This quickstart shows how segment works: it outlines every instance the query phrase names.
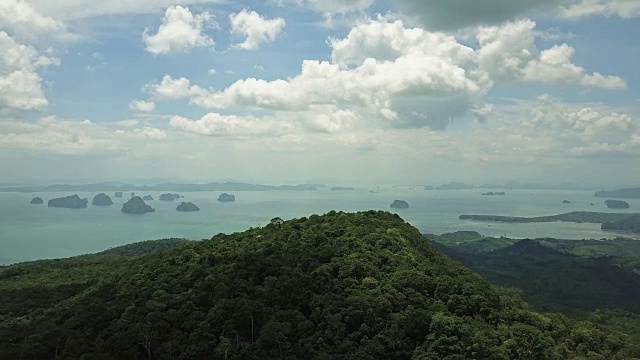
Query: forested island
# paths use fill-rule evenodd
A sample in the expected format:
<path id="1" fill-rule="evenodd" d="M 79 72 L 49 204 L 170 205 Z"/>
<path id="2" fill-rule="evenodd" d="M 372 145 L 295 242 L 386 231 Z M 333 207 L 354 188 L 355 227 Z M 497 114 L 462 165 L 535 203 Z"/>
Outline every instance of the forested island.
<path id="1" fill-rule="evenodd" d="M 623 198 L 640 198 L 640 188 L 625 188 L 623 189 L 619 189 L 611 191 L 598 191 L 593 195 L 596 197 Z"/>
<path id="2" fill-rule="evenodd" d="M 616 220 L 605 222 L 601 225 L 601 229 L 606 230 L 624 231 L 633 233 L 640 234 L 640 214 L 635 214 L 630 216 L 629 216 Z"/>
<path id="3" fill-rule="evenodd" d="M 355 189 L 352 187 L 346 187 L 338 186 L 336 187 L 332 187 L 331 190 L 334 191 L 351 191 Z"/>
<path id="4" fill-rule="evenodd" d="M 161 194 L 158 199 L 161 201 L 172 201 L 178 199 L 182 198 L 181 197 L 179 194 L 173 193 L 163 193 L 165 194 Z"/>
<path id="5" fill-rule="evenodd" d="M 176 211 L 183 212 L 193 212 L 200 211 L 200 208 L 191 202 L 182 202 L 181 204 L 176 207 Z"/>
<path id="6" fill-rule="evenodd" d="M 504 192 L 485 192 L 487 193 L 483 193 L 480 195 L 487 196 L 504 196 L 507 194 Z"/>
<path id="7" fill-rule="evenodd" d="M 30 201 L 30 205 L 31 204 L 39 205 L 44 203 L 43 199 L 39 197 L 35 197 Z"/>
<path id="8" fill-rule="evenodd" d="M 72 195 L 59 198 L 52 199 L 48 201 L 48 207 L 67 208 L 87 208 L 88 200 L 87 198 L 81 198 L 76 194 Z"/>
<path id="9" fill-rule="evenodd" d="M 133 196 L 122 206 L 121 212 L 128 214 L 143 214 L 151 212 L 155 212 L 154 208 L 146 204 L 143 199 L 137 196 Z"/>
<path id="10" fill-rule="evenodd" d="M 217 201 L 222 202 L 235 202 L 235 199 L 236 201 L 235 195 L 224 193 L 223 193 L 218 197 Z"/>
<path id="11" fill-rule="evenodd" d="M 620 200 L 606 200 L 604 202 L 607 207 L 607 208 L 614 209 L 625 209 L 630 208 L 630 206 L 628 202 Z"/>
<path id="12" fill-rule="evenodd" d="M 601 223 L 620 220 L 635 214 L 626 213 L 612 213 L 590 212 L 578 211 L 561 214 L 548 216 L 528 217 L 501 216 L 497 215 L 460 215 L 459 219 L 464 220 L 487 221 L 511 223 L 518 223 L 555 222 L 559 221 L 563 222 L 584 223 Z"/>
<path id="13" fill-rule="evenodd" d="M 96 255 L 19 264 L 0 268 L 0 359 L 142 359 L 146 358 L 225 359 L 547 359 L 581 358 L 628 359 L 640 357 L 639 344 L 629 337 L 586 321 L 577 322 L 559 314 L 533 313 L 521 300 L 500 294 L 485 280 L 439 252 L 414 228 L 394 214 L 372 211 L 350 214 L 335 212 L 287 221 L 275 218 L 266 226 L 198 242 L 171 241 L 163 250 L 145 254 L 156 246 L 146 242 L 138 252 L 135 244 Z"/>
<path id="14" fill-rule="evenodd" d="M 100 193 L 95 196 L 92 200 L 92 205 L 95 206 L 109 206 L 113 204 L 112 200 L 109 196 L 104 193 Z"/>

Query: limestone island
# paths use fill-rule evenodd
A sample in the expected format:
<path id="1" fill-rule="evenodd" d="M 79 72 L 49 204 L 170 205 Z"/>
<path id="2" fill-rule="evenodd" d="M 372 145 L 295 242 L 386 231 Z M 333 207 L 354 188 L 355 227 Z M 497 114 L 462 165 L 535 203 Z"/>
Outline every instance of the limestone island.
<path id="1" fill-rule="evenodd" d="M 143 200 L 148 201 L 152 201 L 155 199 L 150 195 L 145 195 L 143 198 Z"/>
<path id="2" fill-rule="evenodd" d="M 44 203 L 43 199 L 39 197 L 37 197 L 33 198 L 30 202 L 30 204 L 34 204 L 39 205 Z"/>
<path id="3" fill-rule="evenodd" d="M 608 200 L 604 201 L 604 202 L 608 209 L 626 209 L 630 208 L 630 206 L 628 202 L 621 200 Z"/>
<path id="4" fill-rule="evenodd" d="M 564 204 L 570 204 L 571 202 L 572 201 L 564 200 L 561 202 Z"/>
<path id="5" fill-rule="evenodd" d="M 109 196 L 104 193 L 100 193 L 100 194 L 95 195 L 92 201 L 92 205 L 97 206 L 108 206 L 113 205 L 113 201 L 112 200 Z"/>
<path id="6" fill-rule="evenodd" d="M 405 201 L 401 200 L 394 200 L 394 202 L 389 206 L 392 208 L 400 209 L 404 209 L 409 208 L 409 204 Z"/>
<path id="7" fill-rule="evenodd" d="M 127 201 L 122 207 L 122 212 L 128 214 L 144 214 L 150 212 L 155 212 L 155 209 L 145 203 L 143 199 L 137 196 L 134 196 Z"/>
<path id="8" fill-rule="evenodd" d="M 504 196 L 507 194 L 504 192 L 485 192 L 487 193 L 483 193 L 480 195 L 487 196 Z"/>
<path id="9" fill-rule="evenodd" d="M 355 189 L 352 187 L 332 187 L 331 190 L 334 191 L 351 191 Z"/>
<path id="10" fill-rule="evenodd" d="M 135 192 L 131 192 L 130 196 L 131 198 L 136 196 Z"/>
<path id="11" fill-rule="evenodd" d="M 182 212 L 189 212 L 200 211 L 200 208 L 198 207 L 194 204 L 190 202 L 183 202 L 175 208 L 177 209 L 175 210 Z"/>
<path id="12" fill-rule="evenodd" d="M 82 199 L 76 194 L 60 198 L 52 199 L 48 201 L 48 207 L 69 208 L 87 208 L 88 200 L 87 198 Z"/>
<path id="13" fill-rule="evenodd" d="M 231 195 L 226 193 L 222 193 L 218 198 L 217 201 L 224 202 L 235 202 L 236 199 L 234 195 Z"/>
<path id="14" fill-rule="evenodd" d="M 601 230 L 610 230 L 631 232 L 633 233 L 640 234 L 640 214 L 632 214 L 632 215 L 622 218 L 618 220 L 608 222 L 604 222 L 601 226 Z"/>
<path id="15" fill-rule="evenodd" d="M 166 193 L 159 196 L 159 200 L 164 201 L 172 201 L 180 198 L 180 195 L 173 193 Z"/>
<path id="16" fill-rule="evenodd" d="M 114 197 L 117 198 L 121 198 L 123 197 L 123 193 L 119 191 L 117 192 L 115 192 Z"/>

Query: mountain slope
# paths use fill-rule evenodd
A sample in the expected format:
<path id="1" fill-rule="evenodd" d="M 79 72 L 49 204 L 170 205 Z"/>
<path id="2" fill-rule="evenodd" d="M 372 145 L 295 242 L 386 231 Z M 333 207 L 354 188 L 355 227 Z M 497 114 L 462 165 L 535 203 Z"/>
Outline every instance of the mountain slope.
<path id="1" fill-rule="evenodd" d="M 325 215 L 286 221 L 276 218 L 264 227 L 230 235 L 219 235 L 208 241 L 189 243 L 172 250 L 144 256 L 128 257 L 123 267 L 121 257 L 109 257 L 102 273 L 93 275 L 86 290 L 21 316 L 5 315 L 0 321 L 0 358 L 61 359 L 352 359 L 548 359 L 577 358 L 600 355 L 610 359 L 629 359 L 640 354 L 621 334 L 608 333 L 586 322 L 574 324 L 560 315 L 546 316 L 527 311 L 520 301 L 498 295 L 486 281 L 437 251 L 416 230 L 396 215 L 372 211 L 353 214 L 331 212 Z M 20 288 L 25 279 L 34 279 L 27 273 L 6 274 L 10 267 L 0 273 L 0 289 Z"/>

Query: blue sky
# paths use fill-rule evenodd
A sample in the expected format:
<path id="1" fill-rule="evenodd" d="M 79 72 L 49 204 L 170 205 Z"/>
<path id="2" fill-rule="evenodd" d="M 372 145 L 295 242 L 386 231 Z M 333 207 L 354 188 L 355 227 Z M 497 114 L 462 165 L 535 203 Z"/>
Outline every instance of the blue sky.
<path id="1" fill-rule="evenodd" d="M 0 167 L 4 169 L 0 182 L 15 182 L 119 180 L 156 177 L 199 181 L 229 179 L 262 182 L 346 182 L 435 183 L 455 180 L 482 183 L 514 180 L 538 182 L 572 182 L 608 186 L 632 183 L 640 174 L 640 38 L 640 2 L 627 0 L 573 0 L 513 1 L 362 0 L 180 1 L 158 0 L 135 2 L 116 0 L 103 4 L 87 0 L 3 0 L 0 5 Z"/>

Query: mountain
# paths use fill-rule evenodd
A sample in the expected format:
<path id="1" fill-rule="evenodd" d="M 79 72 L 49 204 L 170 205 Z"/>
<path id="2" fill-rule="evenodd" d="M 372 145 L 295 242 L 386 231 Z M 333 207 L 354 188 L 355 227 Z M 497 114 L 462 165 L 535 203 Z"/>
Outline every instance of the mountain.
<path id="1" fill-rule="evenodd" d="M 99 191 L 173 191 L 187 192 L 210 191 L 273 191 L 277 190 L 284 191 L 308 191 L 317 190 L 317 185 L 309 185 L 305 184 L 297 185 L 281 185 L 277 186 L 230 182 L 221 183 L 214 182 L 203 184 L 191 184 L 165 183 L 154 185 L 138 185 L 114 183 L 74 184 L 59 184 L 42 187 L 40 186 L 33 186 L 11 187 L 0 188 L 0 192 L 53 192 L 76 191 L 90 192 Z"/>
<path id="2" fill-rule="evenodd" d="M 113 252 L 68 259 L 19 264 L 0 269 L 0 359 L 19 359 L 345 359 L 543 359 L 586 358 L 628 359 L 640 356 L 640 349 L 622 334 L 610 332 L 587 322 L 575 322 L 558 314 L 546 315 L 530 312 L 520 300 L 499 295 L 485 280 L 439 252 L 414 228 L 392 213 L 371 211 L 351 214 L 332 211 L 325 215 L 286 221 L 276 217 L 263 227 L 229 235 L 220 234 L 207 241 L 182 243 L 153 254 L 128 256 Z"/>

